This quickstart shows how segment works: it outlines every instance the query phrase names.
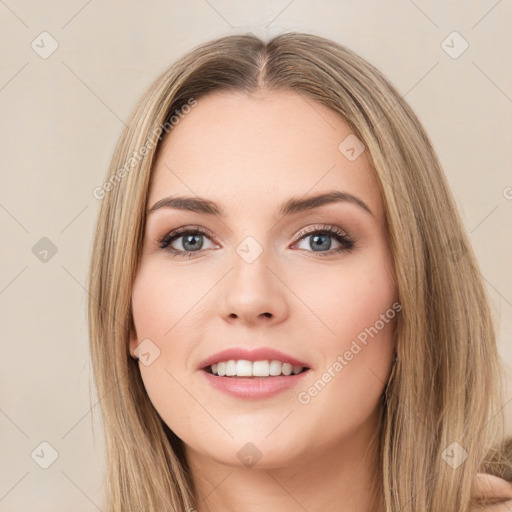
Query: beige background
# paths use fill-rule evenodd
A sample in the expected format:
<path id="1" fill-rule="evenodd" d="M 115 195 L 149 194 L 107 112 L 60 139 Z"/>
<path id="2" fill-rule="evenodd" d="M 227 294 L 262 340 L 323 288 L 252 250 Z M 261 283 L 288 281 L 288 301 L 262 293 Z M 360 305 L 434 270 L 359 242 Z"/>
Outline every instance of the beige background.
<path id="1" fill-rule="evenodd" d="M 85 512 L 101 510 L 103 459 L 101 421 L 89 360 L 86 315 L 86 283 L 94 223 L 100 205 L 91 192 L 104 181 L 107 166 L 124 121 L 146 87 L 177 57 L 201 42 L 226 34 L 251 32 L 266 37 L 288 30 L 301 30 L 329 37 L 350 47 L 381 69 L 412 105 L 432 137 L 471 237 L 499 324 L 500 349 L 508 369 L 512 363 L 512 274 L 509 263 L 512 252 L 512 143 L 512 75 L 510 66 L 512 50 L 512 3 L 508 1 L 434 2 L 405 0 L 384 2 L 279 0 L 240 2 L 220 0 L 129 2 L 71 0 L 35 3 L 18 0 L 0 0 L 0 90 L 2 158 L 2 186 L 0 190 L 0 217 L 2 240 L 0 296 L 2 354 L 0 373 L 0 511 Z M 58 251 L 41 261 L 49 242 L 40 238 L 47 237 Z M 47 441 L 59 456 L 46 470 L 39 465 L 52 462 L 52 448 L 40 444 Z M 456 35 L 441 43 L 455 30 L 470 46 L 456 58 L 465 42 Z M 505 406 L 508 418 L 512 417 L 512 402 Z M 510 385 L 505 400 L 512 398 Z M 53 44 L 59 47 L 49 56 Z"/>

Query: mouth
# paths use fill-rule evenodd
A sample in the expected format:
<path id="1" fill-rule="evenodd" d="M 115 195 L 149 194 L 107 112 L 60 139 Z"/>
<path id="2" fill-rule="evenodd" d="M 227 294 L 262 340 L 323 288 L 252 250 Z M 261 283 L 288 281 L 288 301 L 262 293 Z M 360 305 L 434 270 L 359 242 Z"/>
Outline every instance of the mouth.
<path id="1" fill-rule="evenodd" d="M 203 367 L 202 370 L 211 375 L 218 377 L 224 377 L 240 379 L 267 379 L 273 377 L 292 377 L 310 371 L 309 367 L 284 363 L 278 360 L 269 360 L 251 361 L 242 359 L 238 360 L 230 359 L 232 360 L 222 361 Z"/>
<path id="2" fill-rule="evenodd" d="M 234 398 L 248 400 L 267 399 L 294 388 L 314 370 L 306 366 L 293 365 L 289 363 L 283 363 L 278 360 L 259 360 L 255 361 L 230 359 L 232 360 L 222 361 L 200 368 L 200 373 L 205 377 L 205 381 L 214 389 Z"/>

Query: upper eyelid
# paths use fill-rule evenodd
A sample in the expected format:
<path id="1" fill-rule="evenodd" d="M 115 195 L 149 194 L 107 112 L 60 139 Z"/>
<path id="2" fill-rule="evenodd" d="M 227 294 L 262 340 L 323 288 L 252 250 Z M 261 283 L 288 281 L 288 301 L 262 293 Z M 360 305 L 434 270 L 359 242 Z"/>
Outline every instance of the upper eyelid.
<path id="1" fill-rule="evenodd" d="M 321 225 L 317 224 L 317 225 L 310 226 L 299 230 L 296 236 L 298 240 L 299 239 L 303 238 L 303 237 L 312 233 L 325 231 L 326 232 L 334 232 L 334 234 L 339 234 L 335 231 L 341 231 L 341 235 L 347 238 L 351 238 L 350 234 L 344 229 L 338 226 L 333 225 L 329 224 L 325 224 Z"/>

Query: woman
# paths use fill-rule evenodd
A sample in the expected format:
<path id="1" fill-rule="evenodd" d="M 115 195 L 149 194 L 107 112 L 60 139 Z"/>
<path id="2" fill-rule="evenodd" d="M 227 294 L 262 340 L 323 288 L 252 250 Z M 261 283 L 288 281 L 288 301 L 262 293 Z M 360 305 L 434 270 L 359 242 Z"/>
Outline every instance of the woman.
<path id="1" fill-rule="evenodd" d="M 309 34 L 287 33 L 265 43 L 252 35 L 224 37 L 196 47 L 157 79 L 138 104 L 116 148 L 106 182 L 93 193 L 102 200 L 90 268 L 89 328 L 96 385 L 100 394 L 106 434 L 108 511 L 337 510 L 433 512 L 510 509 L 512 496 L 508 447 L 503 442 L 499 380 L 500 367 L 491 315 L 478 266 L 431 143 L 413 112 L 382 74 L 351 51 L 334 42 Z"/>

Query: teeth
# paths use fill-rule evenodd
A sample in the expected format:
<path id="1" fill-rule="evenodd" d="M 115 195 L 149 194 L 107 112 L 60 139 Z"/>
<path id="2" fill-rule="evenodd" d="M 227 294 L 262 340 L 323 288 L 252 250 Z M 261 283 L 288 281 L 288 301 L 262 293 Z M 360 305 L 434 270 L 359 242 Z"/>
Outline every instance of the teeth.
<path id="1" fill-rule="evenodd" d="M 237 373 L 237 366 L 235 360 L 231 360 L 225 363 L 225 375 L 228 376 L 235 376 Z"/>
<path id="2" fill-rule="evenodd" d="M 233 372 L 233 376 L 244 376 L 248 377 L 252 376 L 252 371 L 253 363 L 249 361 L 245 360 L 238 360 L 236 363 L 236 369 L 234 373 Z M 231 363 L 234 363 L 234 361 L 228 361 L 227 366 Z"/>
<path id="3" fill-rule="evenodd" d="M 270 365 L 269 361 L 265 360 L 266 361 L 257 361 L 253 363 L 252 364 L 252 376 L 261 377 L 266 377 L 270 375 Z"/>
<path id="4" fill-rule="evenodd" d="M 235 377 L 264 377 L 284 375 L 287 376 L 294 374 L 295 375 L 302 372 L 304 368 L 300 366 L 293 366 L 288 363 L 282 363 L 277 360 L 265 360 L 252 362 L 247 360 L 231 360 L 217 363 L 210 366 L 212 374 L 220 376 Z"/>
<path id="5" fill-rule="evenodd" d="M 270 375 L 275 376 L 277 376 L 281 374 L 282 364 L 280 361 L 274 360 L 270 362 L 269 369 Z"/>

